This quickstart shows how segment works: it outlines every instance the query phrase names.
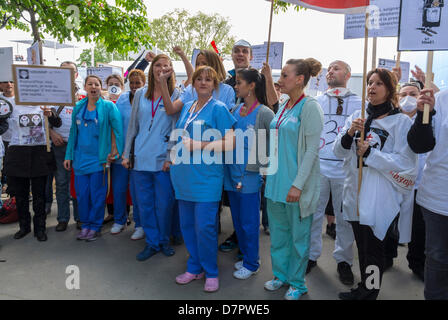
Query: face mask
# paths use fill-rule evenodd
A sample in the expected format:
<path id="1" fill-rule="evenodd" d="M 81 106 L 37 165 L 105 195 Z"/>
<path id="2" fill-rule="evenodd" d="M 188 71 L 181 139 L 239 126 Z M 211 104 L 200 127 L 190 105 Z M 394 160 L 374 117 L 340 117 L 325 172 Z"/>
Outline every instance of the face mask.
<path id="1" fill-rule="evenodd" d="M 410 96 L 406 96 L 400 100 L 400 105 L 401 109 L 405 112 L 411 112 L 415 110 L 417 106 L 417 99 L 414 97 Z"/>
<path id="2" fill-rule="evenodd" d="M 117 86 L 110 86 L 108 90 L 109 94 L 112 95 L 117 95 L 121 94 L 121 88 Z"/>

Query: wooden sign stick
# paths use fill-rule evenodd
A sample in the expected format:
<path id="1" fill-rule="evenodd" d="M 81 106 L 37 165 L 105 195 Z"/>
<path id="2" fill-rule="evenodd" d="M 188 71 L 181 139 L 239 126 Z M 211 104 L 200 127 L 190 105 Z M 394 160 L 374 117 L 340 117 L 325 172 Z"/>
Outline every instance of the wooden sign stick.
<path id="1" fill-rule="evenodd" d="M 269 28 L 268 39 L 267 50 L 266 59 L 266 63 L 270 63 L 269 62 L 270 46 L 271 42 L 272 22 L 273 20 L 274 4 L 274 0 L 271 0 L 271 6 L 270 19 Z"/>
<path id="2" fill-rule="evenodd" d="M 427 60 L 426 76 L 425 83 L 425 88 L 430 88 L 432 84 L 433 78 L 434 76 L 432 71 L 433 67 L 433 60 L 434 52 L 432 51 L 428 51 Z M 429 122 L 429 111 L 430 107 L 427 103 L 424 106 L 423 122 L 422 123 L 424 124 L 428 124 Z M 427 93 L 428 96 L 431 93 Z"/>
<path id="3" fill-rule="evenodd" d="M 374 37 L 373 40 L 372 57 L 372 70 L 376 68 L 377 64 L 376 65 L 377 53 L 377 37 Z"/>

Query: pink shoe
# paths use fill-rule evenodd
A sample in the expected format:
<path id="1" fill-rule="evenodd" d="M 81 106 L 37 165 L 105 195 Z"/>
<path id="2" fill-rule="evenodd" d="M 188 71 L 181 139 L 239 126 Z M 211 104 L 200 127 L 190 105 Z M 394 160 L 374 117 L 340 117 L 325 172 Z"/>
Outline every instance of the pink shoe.
<path id="1" fill-rule="evenodd" d="M 205 286 L 204 287 L 204 291 L 207 292 L 216 292 L 219 288 L 219 278 L 206 278 Z"/>
<path id="2" fill-rule="evenodd" d="M 200 279 L 204 277 L 204 273 L 196 274 L 198 275 L 187 272 L 184 273 L 176 277 L 176 283 L 178 284 L 182 284 L 182 285 L 190 283 L 191 281 Z"/>
<path id="3" fill-rule="evenodd" d="M 77 236 L 77 240 L 85 240 L 89 232 L 89 229 L 83 228 L 82 229 Z"/>

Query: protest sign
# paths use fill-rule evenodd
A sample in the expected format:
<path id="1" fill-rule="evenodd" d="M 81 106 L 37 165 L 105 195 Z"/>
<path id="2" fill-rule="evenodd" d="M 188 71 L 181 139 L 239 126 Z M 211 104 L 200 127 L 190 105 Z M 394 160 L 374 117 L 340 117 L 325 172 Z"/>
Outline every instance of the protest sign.
<path id="1" fill-rule="evenodd" d="M 87 74 L 86 76 L 92 75 L 96 75 L 97 76 L 101 79 L 102 83 L 102 89 L 105 90 L 107 89 L 107 85 L 106 80 L 112 73 L 113 75 L 113 68 L 111 67 L 88 67 L 87 70 Z"/>
<path id="2" fill-rule="evenodd" d="M 409 82 L 410 64 L 409 62 L 401 62 L 400 60 L 400 65 L 402 73 L 402 76 L 399 82 L 402 83 Z M 389 59 L 381 59 L 381 57 L 378 61 L 378 68 L 383 68 L 392 71 L 392 69 L 396 67 L 397 61 Z"/>
<path id="3" fill-rule="evenodd" d="M 194 49 L 192 54 L 191 63 L 193 67 L 194 69 L 196 65 L 196 60 L 198 55 L 200 51 L 200 49 Z"/>
<path id="4" fill-rule="evenodd" d="M 18 105 L 27 105 L 40 106 L 44 105 L 61 106 L 72 106 L 76 104 L 75 97 L 74 72 L 72 68 L 51 67 L 22 65 L 12 65 L 13 80 L 15 84 L 14 88 L 15 92 L 15 103 Z"/>
<path id="5" fill-rule="evenodd" d="M 27 57 L 28 65 L 40 65 L 42 64 L 42 60 L 40 54 L 41 50 L 41 46 L 40 42 L 36 41 L 32 46 L 27 49 Z"/>
<path id="6" fill-rule="evenodd" d="M 311 77 L 310 81 L 309 82 L 309 89 L 311 90 L 315 90 L 321 92 L 326 92 L 328 88 L 328 85 L 326 79 L 327 69 L 325 68 L 324 67 L 317 77 Z"/>
<path id="7" fill-rule="evenodd" d="M 270 44 L 269 59 L 269 63 L 272 69 L 282 69 L 282 65 L 284 44 L 283 42 L 271 42 Z M 266 58 L 268 45 L 268 42 L 266 42 L 262 45 L 256 45 L 252 46 L 253 58 L 250 63 L 251 67 L 256 69 L 260 69 L 263 67 L 263 63 L 266 62 Z"/>
<path id="8" fill-rule="evenodd" d="M 13 79 L 11 69 L 12 71 L 11 67 L 13 63 L 13 48 L 11 47 L 3 47 L 5 48 L 0 48 L 0 81 L 3 82 L 8 81 L 12 81 Z"/>

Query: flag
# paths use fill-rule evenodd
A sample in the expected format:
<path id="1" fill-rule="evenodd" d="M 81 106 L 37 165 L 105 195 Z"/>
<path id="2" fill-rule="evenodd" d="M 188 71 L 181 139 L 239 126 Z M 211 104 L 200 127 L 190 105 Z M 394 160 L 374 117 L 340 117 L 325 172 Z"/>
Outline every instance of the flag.
<path id="1" fill-rule="evenodd" d="M 331 13 L 349 14 L 356 13 L 364 13 L 366 8 L 366 7 L 370 5 L 370 0 L 281 0 L 281 1 L 320 11 Z"/>

